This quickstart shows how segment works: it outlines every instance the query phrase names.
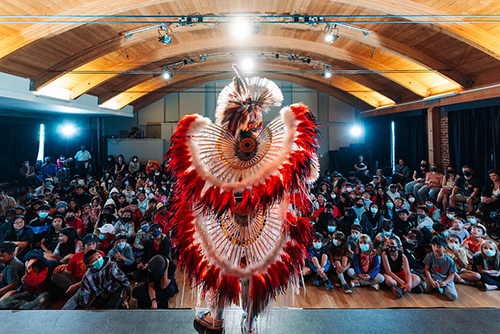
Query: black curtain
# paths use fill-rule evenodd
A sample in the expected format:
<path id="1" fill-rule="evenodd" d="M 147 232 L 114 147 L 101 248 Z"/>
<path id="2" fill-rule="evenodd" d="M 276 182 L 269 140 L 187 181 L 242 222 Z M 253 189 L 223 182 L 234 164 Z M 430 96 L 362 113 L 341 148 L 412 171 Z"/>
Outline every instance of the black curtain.
<path id="1" fill-rule="evenodd" d="M 375 168 L 382 168 L 385 170 L 391 166 L 391 119 L 386 117 L 374 117 L 363 119 L 365 131 L 365 143 L 371 152 L 371 163 L 370 170 L 372 174 L 375 174 Z"/>
<path id="2" fill-rule="evenodd" d="M 459 172 L 463 165 L 470 165 L 476 170 L 475 175 L 484 181 L 486 179 L 488 169 L 500 169 L 500 106 L 490 106 L 449 112 L 448 116 L 450 155 L 450 162 Z"/>
<path id="3" fill-rule="evenodd" d="M 422 115 L 396 118 L 394 119 L 395 127 L 395 153 L 396 165 L 399 159 L 403 159 L 408 167 L 409 166 L 412 171 L 417 167 L 422 159 L 427 160 L 428 158 L 428 143 L 426 129 L 426 115 L 422 111 Z"/>

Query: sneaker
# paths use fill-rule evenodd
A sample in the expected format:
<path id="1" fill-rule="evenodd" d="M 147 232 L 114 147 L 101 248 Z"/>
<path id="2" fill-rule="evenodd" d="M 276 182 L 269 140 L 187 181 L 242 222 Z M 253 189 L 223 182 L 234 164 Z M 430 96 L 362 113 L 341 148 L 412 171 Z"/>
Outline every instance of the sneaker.
<path id="1" fill-rule="evenodd" d="M 337 278 L 335 283 L 335 287 L 340 288 L 342 285 L 339 278 Z"/>
<path id="2" fill-rule="evenodd" d="M 438 290 L 441 295 L 442 293 L 443 295 L 444 291 L 442 287 L 438 287 Z"/>
<path id="3" fill-rule="evenodd" d="M 327 290 L 329 290 L 333 289 L 333 285 L 331 283 L 329 279 L 325 279 L 327 280 L 324 280 L 325 286 Z"/>
<path id="4" fill-rule="evenodd" d="M 222 331 L 224 323 L 223 320 L 213 319 L 211 314 L 210 311 L 206 310 L 201 310 L 196 313 L 196 314 L 195 318 L 196 322 L 205 327 L 214 331 Z"/>
<path id="5" fill-rule="evenodd" d="M 496 290 L 499 288 L 495 285 L 484 284 L 485 290 L 485 291 L 489 291 Z"/>
<path id="6" fill-rule="evenodd" d="M 401 288 L 397 287 L 392 287 L 392 291 L 396 298 L 399 299 L 403 297 L 403 292 Z"/>
<path id="7" fill-rule="evenodd" d="M 319 275 L 316 275 L 314 279 L 313 285 L 314 283 L 314 285 L 319 287 L 320 286 L 320 282 L 321 278 Z"/>
<path id="8" fill-rule="evenodd" d="M 379 291 L 380 290 L 380 286 L 378 283 L 376 284 L 371 285 L 374 290 Z"/>
<path id="9" fill-rule="evenodd" d="M 360 285 L 360 284 L 359 280 L 351 280 L 350 284 L 352 288 L 353 287 L 359 287 Z"/>
<path id="10" fill-rule="evenodd" d="M 421 282 L 421 283 L 411 290 L 411 292 L 419 294 L 422 294 L 424 291 L 423 285 L 422 287 L 423 282 Z"/>
<path id="11" fill-rule="evenodd" d="M 352 292 L 352 291 L 348 284 L 343 284 L 342 287 L 345 293 L 347 294 L 351 294 Z"/>

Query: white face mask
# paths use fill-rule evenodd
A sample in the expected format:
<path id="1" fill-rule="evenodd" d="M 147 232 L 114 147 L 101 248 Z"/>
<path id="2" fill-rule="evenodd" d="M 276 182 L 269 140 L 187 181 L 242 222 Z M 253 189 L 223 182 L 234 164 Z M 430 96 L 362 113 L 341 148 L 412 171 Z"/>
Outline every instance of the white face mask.
<path id="1" fill-rule="evenodd" d="M 413 198 L 409 198 L 408 201 L 411 203 L 415 202 L 415 198 L 411 197 Z"/>
<path id="2" fill-rule="evenodd" d="M 459 248 L 459 246 L 454 243 L 448 243 L 448 248 L 452 250 L 455 250 Z"/>

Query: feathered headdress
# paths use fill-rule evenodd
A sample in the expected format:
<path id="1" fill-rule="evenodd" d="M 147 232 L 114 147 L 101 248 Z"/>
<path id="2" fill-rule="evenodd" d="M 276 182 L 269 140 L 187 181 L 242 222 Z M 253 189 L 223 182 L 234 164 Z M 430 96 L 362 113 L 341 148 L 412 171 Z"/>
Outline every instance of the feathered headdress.
<path id="1" fill-rule="evenodd" d="M 216 112 L 216 123 L 226 128 L 233 135 L 240 131 L 251 131 L 262 125 L 262 112 L 267 112 L 270 106 L 280 106 L 283 99 L 282 93 L 278 86 L 273 82 L 265 78 L 253 77 L 247 80 L 236 65 L 232 65 L 237 75 L 232 83 L 226 86 L 219 95 Z"/>

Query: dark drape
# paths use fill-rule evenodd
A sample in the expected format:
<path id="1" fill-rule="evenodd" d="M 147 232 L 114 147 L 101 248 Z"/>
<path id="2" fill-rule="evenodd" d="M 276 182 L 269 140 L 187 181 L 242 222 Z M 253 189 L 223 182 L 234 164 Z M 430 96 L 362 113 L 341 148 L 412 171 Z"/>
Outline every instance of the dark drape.
<path id="1" fill-rule="evenodd" d="M 427 160 L 428 158 L 428 143 L 426 131 L 426 117 L 424 113 L 421 114 L 423 115 L 394 118 L 395 126 L 395 151 L 396 165 L 399 159 L 403 159 L 406 165 L 413 171 L 419 164 L 422 159 Z"/>
<path id="2" fill-rule="evenodd" d="M 373 174 L 376 167 L 385 169 L 391 166 L 391 119 L 386 117 L 375 117 L 363 119 L 365 131 L 365 143 L 369 148 L 371 152 L 371 156 L 372 160 L 370 169 Z M 376 164 L 378 160 L 378 167 Z"/>
<path id="3" fill-rule="evenodd" d="M 450 163 L 459 170 L 464 165 L 471 165 L 476 171 L 475 175 L 484 181 L 486 179 L 488 169 L 500 169 L 500 106 L 490 106 L 449 112 L 448 116 L 450 155 Z"/>

